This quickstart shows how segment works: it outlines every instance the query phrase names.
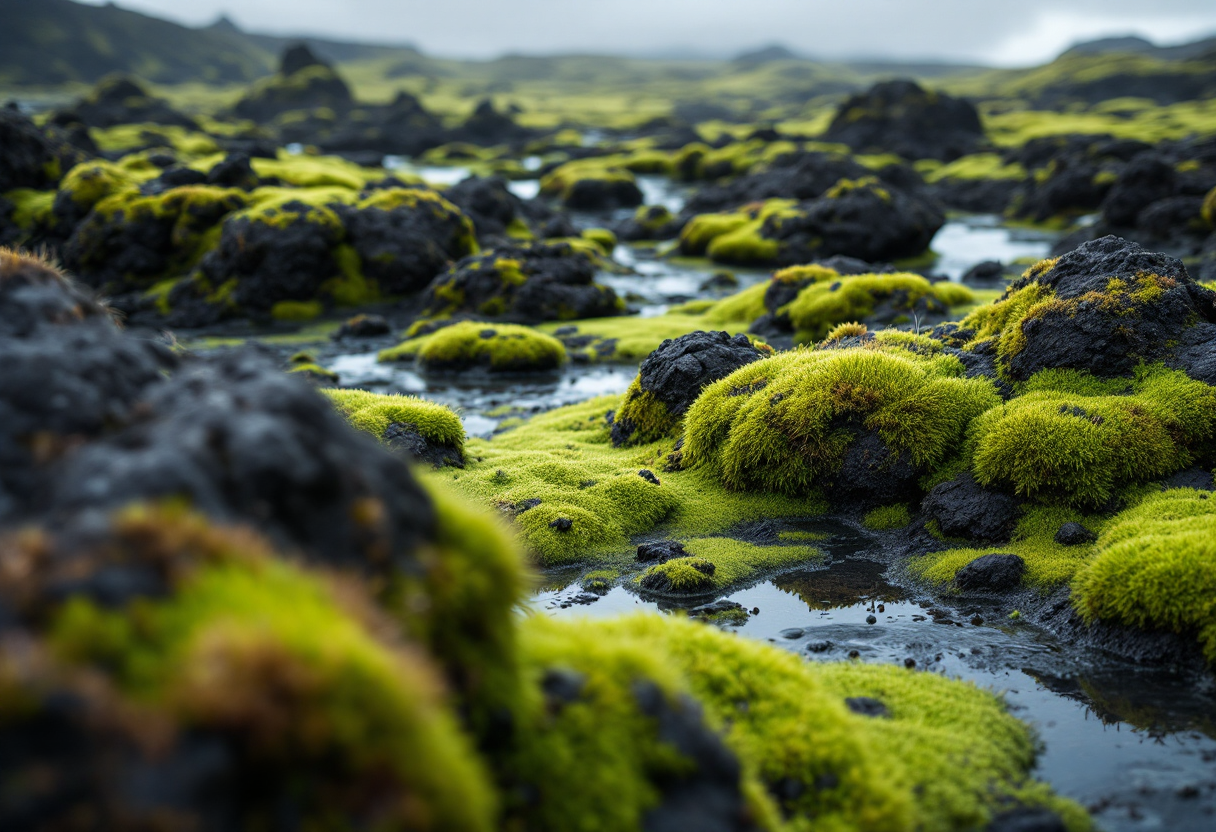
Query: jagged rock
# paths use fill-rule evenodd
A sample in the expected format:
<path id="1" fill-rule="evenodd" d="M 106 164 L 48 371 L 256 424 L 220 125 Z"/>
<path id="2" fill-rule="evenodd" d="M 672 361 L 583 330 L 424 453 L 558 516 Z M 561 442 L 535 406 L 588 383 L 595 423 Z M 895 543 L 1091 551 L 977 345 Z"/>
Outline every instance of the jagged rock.
<path id="1" fill-rule="evenodd" d="M 1067 522 L 1062 525 L 1056 533 L 1054 537 L 1055 542 L 1062 545 L 1073 546 L 1091 543 L 1097 539 L 1097 535 L 1078 522 Z"/>
<path id="2" fill-rule="evenodd" d="M 104 128 L 125 124 L 151 123 L 183 127 L 193 130 L 199 130 L 197 122 L 172 107 L 168 101 L 152 96 L 137 82 L 127 76 L 111 76 L 101 81 L 87 97 L 77 102 L 71 110 L 74 116 L 89 127 Z"/>

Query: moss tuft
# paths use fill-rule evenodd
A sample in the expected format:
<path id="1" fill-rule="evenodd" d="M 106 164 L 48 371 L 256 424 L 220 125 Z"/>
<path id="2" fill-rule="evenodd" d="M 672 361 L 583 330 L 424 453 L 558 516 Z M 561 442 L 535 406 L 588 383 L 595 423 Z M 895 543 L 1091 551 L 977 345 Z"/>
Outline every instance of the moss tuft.
<path id="1" fill-rule="evenodd" d="M 866 528 L 877 531 L 885 531 L 903 528 L 911 523 L 911 514 L 907 505 L 902 503 L 893 505 L 880 507 L 870 511 L 863 517 L 863 524 Z"/>
<path id="2" fill-rule="evenodd" d="M 434 371 L 458 369 L 483 368 L 493 372 L 533 372 L 555 370 L 566 361 L 565 347 L 555 338 L 525 326 L 464 321 L 412 339 L 380 353 L 380 361 L 398 361 L 414 359 L 425 369 Z"/>
<path id="3" fill-rule="evenodd" d="M 1115 516 L 1100 535 L 1093 557 L 1080 569 L 1073 583 L 1073 604 L 1087 621 L 1101 620 L 1151 630 L 1163 630 L 1197 638 L 1209 663 L 1216 666 L 1216 534 L 1216 501 L 1211 493 L 1187 489 L 1174 489 L 1147 497 L 1138 505 Z"/>
<path id="4" fill-rule="evenodd" d="M 795 496 L 834 481 L 846 451 L 857 436 L 851 428 L 875 432 L 894 452 L 905 453 L 916 467 L 930 471 L 948 458 L 972 419 L 1000 401 L 989 380 L 963 378 L 962 364 L 946 355 L 927 358 L 896 348 L 885 350 L 852 349 L 826 351 L 799 350 L 758 361 L 707 387 L 687 413 L 685 455 L 690 462 L 705 465 L 731 489 L 761 489 Z"/>
<path id="5" fill-rule="evenodd" d="M 408 425 L 429 441 L 455 449 L 463 455 L 465 431 L 459 416 L 446 406 L 413 396 L 378 394 L 363 390 L 348 389 L 332 390 L 323 391 L 353 426 L 380 440 L 392 424 Z"/>

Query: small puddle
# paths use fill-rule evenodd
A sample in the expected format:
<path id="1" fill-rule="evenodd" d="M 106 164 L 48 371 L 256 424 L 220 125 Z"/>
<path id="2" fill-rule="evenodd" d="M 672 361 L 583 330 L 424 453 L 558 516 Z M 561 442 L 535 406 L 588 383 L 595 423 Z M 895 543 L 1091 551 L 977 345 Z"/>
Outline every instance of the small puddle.
<path id="1" fill-rule="evenodd" d="M 1012 228 L 1001 225 L 1001 218 L 995 215 L 971 215 L 950 220 L 938 231 L 931 244 L 931 249 L 940 256 L 931 270 L 958 282 L 965 273 L 980 262 L 995 261 L 1007 265 L 1021 259 L 1038 260 L 1047 257 L 1058 235 L 1035 230 Z"/>

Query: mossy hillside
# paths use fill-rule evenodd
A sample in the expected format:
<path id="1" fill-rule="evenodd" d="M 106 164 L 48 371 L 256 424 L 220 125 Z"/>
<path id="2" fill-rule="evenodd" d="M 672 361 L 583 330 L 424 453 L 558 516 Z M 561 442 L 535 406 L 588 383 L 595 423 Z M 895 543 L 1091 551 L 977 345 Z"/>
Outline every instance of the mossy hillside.
<path id="1" fill-rule="evenodd" d="M 664 576 L 669 587 L 664 593 L 678 595 L 695 595 L 719 591 L 785 568 L 815 563 L 822 560 L 823 554 L 819 549 L 799 541 L 789 541 L 774 545 L 759 545 L 726 537 L 706 537 L 687 540 L 683 544 L 689 555 L 651 566 L 634 578 L 634 583 L 644 585 L 658 575 Z"/>
<path id="2" fill-rule="evenodd" d="M 390 425 L 397 424 L 409 425 L 421 435 L 432 442 L 455 449 L 463 454 L 465 431 L 459 416 L 449 408 L 441 404 L 413 396 L 377 394 L 369 391 L 352 389 L 335 389 L 322 391 L 343 414 L 352 425 L 378 439 L 382 439 Z"/>
<path id="3" fill-rule="evenodd" d="M 919 315 L 944 317 L 950 309 L 974 302 L 974 294 L 961 284 L 946 282 L 932 283 L 923 276 L 909 273 L 840 276 L 830 281 L 822 279 L 802 289 L 796 298 L 777 312 L 788 316 L 795 330 L 795 342 L 805 343 L 823 339 L 836 324 L 856 321 L 872 316 L 881 304 L 894 324 L 915 323 Z"/>
<path id="4" fill-rule="evenodd" d="M 81 598 L 68 602 L 53 616 L 49 640 L 60 662 L 92 667 L 108 675 L 123 698 L 180 728 L 229 736 L 255 766 L 278 772 L 302 786 L 298 796 L 314 812 L 352 820 L 375 806 L 387 828 L 493 829 L 497 802 L 487 773 L 445 702 L 439 678 L 421 652 L 399 643 L 353 583 L 339 586 L 273 557 L 253 536 L 208 528 L 202 520 L 135 512 L 119 519 L 128 546 L 165 546 L 179 570 L 171 597 L 135 600 L 125 609 L 107 610 Z M 364 790 L 369 778 L 381 784 L 369 792 Z"/>
<path id="5" fill-rule="evenodd" d="M 626 560 L 631 554 L 630 538 L 662 527 L 680 538 L 719 533 L 742 521 L 815 514 L 824 510 L 820 501 L 726 491 L 711 477 L 699 471 L 664 471 L 674 444 L 669 441 L 620 449 L 613 448 L 606 416 L 620 406 L 620 396 L 606 396 L 536 416 L 518 427 L 487 440 L 471 439 L 466 443 L 467 469 L 457 473 L 431 473 L 479 504 L 495 507 L 512 516 L 522 540 L 535 562 L 547 566 L 604 559 Z M 638 474 L 643 470 L 651 471 L 661 482 L 657 485 Z M 567 530 L 558 520 L 570 520 Z"/>
<path id="6" fill-rule="evenodd" d="M 679 703 L 683 693 L 702 705 L 708 725 L 718 728 L 741 764 L 741 788 L 755 822 L 763 829 L 804 832 L 814 829 L 859 830 L 972 829 L 982 827 L 1007 801 L 1049 806 L 1068 819 L 1070 830 L 1089 828 L 1083 809 L 1056 797 L 1028 775 L 1035 753 L 1030 735 L 995 696 L 967 684 L 889 666 L 810 664 L 794 655 L 695 623 L 651 614 L 614 619 L 555 622 L 537 615 L 523 621 L 521 649 L 535 678 L 550 669 L 576 673 L 584 681 L 580 697 L 545 716 L 540 703 L 531 705 L 530 746 L 512 761 L 511 769 L 544 795 L 527 819 L 529 829 L 636 829 L 645 811 L 660 800 L 656 779 L 689 771 L 654 741 L 654 728 L 639 720 L 636 696 L 624 680 L 647 680 L 670 701 Z M 843 702 L 856 695 L 876 698 L 887 707 L 890 716 L 878 719 L 852 714 Z M 622 730 L 601 731 L 608 718 Z M 598 786 L 588 795 L 586 783 Z"/>
<path id="7" fill-rule="evenodd" d="M 869 347 L 821 351 L 799 350 L 758 361 L 707 387 L 687 413 L 684 454 L 689 463 L 701 465 L 732 490 L 759 490 L 791 495 L 803 494 L 833 481 L 856 434 L 849 427 L 874 432 L 895 452 L 907 454 L 912 464 L 926 473 L 943 464 L 956 448 L 971 420 L 1000 402 L 992 383 L 984 379 L 966 379 L 959 360 L 943 355 L 925 357 L 898 347 L 875 344 Z"/>
<path id="8" fill-rule="evenodd" d="M 1092 556 L 1079 571 L 1072 584 L 1074 605 L 1087 621 L 1101 620 L 1151 630 L 1164 630 L 1197 638 L 1209 662 L 1216 666 L 1216 534 L 1216 502 L 1211 493 L 1192 489 L 1176 489 L 1150 495 L 1137 505 L 1115 516 L 1102 531 Z"/>
<path id="9" fill-rule="evenodd" d="M 433 370 L 483 368 L 493 372 L 544 372 L 559 368 L 566 360 L 566 350 L 558 339 L 528 327 L 508 324 L 493 324 L 463 321 L 406 341 L 379 354 L 379 360 L 385 362 L 415 360 L 424 369 Z"/>
<path id="10" fill-rule="evenodd" d="M 1005 489 L 1029 498 L 1068 506 L 1099 507 L 1111 499 L 1120 488 L 1165 477 L 1211 455 L 1212 441 L 1216 434 L 1216 389 L 1159 365 L 1140 365 L 1131 379 L 1098 379 L 1086 373 L 1069 370 L 1042 370 L 1023 385 L 1019 396 L 977 418 L 968 434 L 968 451 L 978 483 Z"/>

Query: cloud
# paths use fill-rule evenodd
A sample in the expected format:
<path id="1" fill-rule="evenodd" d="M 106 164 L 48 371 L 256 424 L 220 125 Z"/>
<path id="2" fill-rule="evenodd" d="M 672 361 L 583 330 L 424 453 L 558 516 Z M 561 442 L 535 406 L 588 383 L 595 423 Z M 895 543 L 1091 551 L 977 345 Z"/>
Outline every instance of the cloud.
<path id="1" fill-rule="evenodd" d="M 240 0 L 122 0 L 121 5 L 194 25 L 210 22 L 225 11 L 247 30 L 283 34 L 303 33 L 380 42 L 411 42 L 434 54 L 483 58 L 509 52 L 541 53 L 584 52 L 643 53 L 677 46 L 705 53 L 727 54 L 779 41 L 810 55 L 828 58 L 938 58 L 1010 65 L 1039 63 L 1080 39 L 1133 32 L 1171 43 L 1216 33 L 1216 5 L 1209 0 L 1156 0 L 1149 14 L 1141 0 L 851 0 L 557 0 L 426 0 Z"/>

